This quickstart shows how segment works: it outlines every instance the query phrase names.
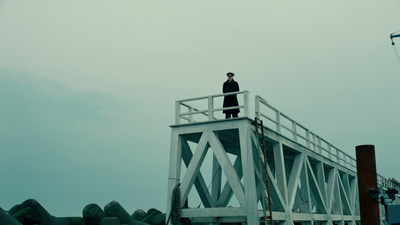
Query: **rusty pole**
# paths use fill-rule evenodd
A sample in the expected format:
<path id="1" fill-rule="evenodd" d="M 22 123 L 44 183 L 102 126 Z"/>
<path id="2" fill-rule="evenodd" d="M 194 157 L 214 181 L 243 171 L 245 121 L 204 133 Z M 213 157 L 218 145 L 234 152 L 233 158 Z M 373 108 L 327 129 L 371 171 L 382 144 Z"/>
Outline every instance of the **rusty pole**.
<path id="1" fill-rule="evenodd" d="M 361 225 L 380 225 L 379 203 L 372 198 L 377 197 L 375 198 L 379 199 L 379 193 L 377 183 L 376 163 L 375 158 L 375 152 L 374 145 L 361 145 L 356 147 L 356 155 L 358 183 L 360 209 Z"/>

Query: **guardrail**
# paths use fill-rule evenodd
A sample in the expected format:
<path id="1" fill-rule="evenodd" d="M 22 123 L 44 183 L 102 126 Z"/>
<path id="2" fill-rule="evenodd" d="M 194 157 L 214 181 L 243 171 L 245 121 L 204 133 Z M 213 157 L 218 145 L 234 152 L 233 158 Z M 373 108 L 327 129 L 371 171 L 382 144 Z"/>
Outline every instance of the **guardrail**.
<path id="1" fill-rule="evenodd" d="M 295 142 L 302 145 L 326 158 L 355 172 L 357 172 L 356 167 L 356 159 L 355 159 L 305 127 L 292 119 L 272 106 L 265 100 L 261 97 L 257 95 L 255 98 L 255 116 L 259 119 L 266 119 L 265 126 L 268 120 L 272 126 L 266 125 L 270 128 L 275 127 L 275 132 L 290 139 Z M 181 119 L 185 120 L 189 123 L 208 121 L 215 121 L 219 119 L 214 116 L 214 112 L 222 111 L 225 109 L 243 109 L 244 113 L 244 117 L 249 117 L 249 91 L 240 91 L 228 93 L 212 95 L 200 97 L 181 100 L 175 102 L 175 124 L 177 125 L 181 124 Z M 215 99 L 221 98 L 229 95 L 236 95 L 242 98 L 243 104 L 235 107 L 223 108 L 214 106 Z M 378 174 L 378 186 L 383 187 L 393 187 L 400 191 L 400 186 Z M 195 107 L 191 104 L 198 101 L 206 101 L 206 106 L 199 108 Z M 195 115 L 200 116 L 200 120 L 196 121 L 194 118 Z"/>
<path id="2" fill-rule="evenodd" d="M 400 189 L 399 182 L 395 180 L 394 181 L 389 178 L 390 179 L 387 179 L 384 177 L 378 174 L 377 177 L 377 182 L 379 187 L 383 187 L 387 189 L 396 189 L 400 194 Z"/>
<path id="3" fill-rule="evenodd" d="M 214 121 L 218 119 L 214 116 L 214 112 L 221 111 L 228 109 L 243 109 L 245 117 L 249 117 L 249 107 L 248 102 L 249 91 L 240 91 L 238 92 L 233 92 L 206 96 L 181 100 L 175 102 L 175 124 L 181 124 L 181 119 L 184 119 L 190 123 L 199 122 L 194 119 L 194 115 L 206 116 L 204 118 L 199 121 Z M 238 106 L 225 108 L 219 107 L 216 108 L 213 101 L 217 98 L 221 98 L 225 96 L 229 96 L 230 95 L 238 95 L 240 101 L 240 97 L 243 97 L 243 104 Z M 189 104 L 189 102 L 199 101 L 206 100 L 207 102 L 207 109 L 199 109 Z"/>
<path id="4" fill-rule="evenodd" d="M 272 106 L 265 100 L 261 97 L 257 95 L 255 99 L 255 113 L 257 118 L 261 119 L 265 118 L 273 124 L 275 124 L 275 131 L 280 134 L 296 142 L 297 143 L 305 145 L 308 149 L 312 150 L 329 159 L 357 173 L 356 160 L 352 157 L 331 144 L 308 129 L 295 121 Z M 389 179 L 387 179 L 379 174 L 377 174 L 378 187 L 393 188 L 400 192 L 400 186 Z M 273 113 L 268 115 L 266 110 L 269 110 Z M 267 107 L 263 111 L 263 106 Z"/>
<path id="5" fill-rule="evenodd" d="M 308 148 L 333 161 L 339 164 L 356 172 L 356 160 L 349 155 L 342 151 L 311 131 L 309 129 L 295 121 L 269 104 L 268 102 L 259 96 L 256 96 L 255 101 L 255 109 L 256 117 L 260 119 L 266 119 L 275 125 L 275 131 L 280 134 L 292 140 L 297 143 L 301 144 Z M 270 112 L 268 115 L 268 109 Z"/>

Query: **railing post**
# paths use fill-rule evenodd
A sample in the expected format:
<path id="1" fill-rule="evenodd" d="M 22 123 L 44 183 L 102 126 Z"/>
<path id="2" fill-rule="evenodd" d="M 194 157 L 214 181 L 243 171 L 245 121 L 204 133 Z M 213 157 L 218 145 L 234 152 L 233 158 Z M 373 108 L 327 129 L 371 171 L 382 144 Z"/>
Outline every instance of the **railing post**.
<path id="1" fill-rule="evenodd" d="M 307 144 L 306 142 L 307 148 L 310 148 L 310 132 L 307 128 L 306 133 L 306 134 Z M 315 152 L 315 147 L 314 150 Z"/>
<path id="2" fill-rule="evenodd" d="M 297 126 L 295 121 L 292 121 L 293 136 L 293 139 L 296 143 L 297 141 Z"/>
<path id="3" fill-rule="evenodd" d="M 176 101 L 175 104 L 175 124 L 180 124 L 180 111 L 181 107 L 179 106 L 181 106 L 179 101 Z"/>
<path id="4" fill-rule="evenodd" d="M 276 111 L 276 129 L 277 133 L 281 134 L 281 127 L 280 116 L 280 112 L 278 111 Z"/>
<path id="5" fill-rule="evenodd" d="M 340 162 L 340 154 L 339 149 L 335 148 L 336 149 L 337 161 L 338 164 L 341 165 Z"/>
<path id="6" fill-rule="evenodd" d="M 313 141 L 312 139 L 313 143 L 313 148 L 316 153 L 317 151 L 317 141 L 316 134 L 312 133 L 312 135 Z"/>
<path id="7" fill-rule="evenodd" d="M 331 145 L 330 144 L 326 142 L 324 143 L 327 143 L 328 155 L 330 160 L 332 160 L 332 159 Z"/>
<path id="8" fill-rule="evenodd" d="M 193 118 L 193 114 L 192 114 L 194 110 L 193 111 L 193 107 L 189 107 L 188 112 L 189 110 L 190 115 L 189 113 L 188 119 L 189 117 L 189 122 L 192 123 L 194 122 Z"/>
<path id="9" fill-rule="evenodd" d="M 318 135 L 317 138 L 317 145 L 318 153 L 322 155 L 322 152 L 321 139 Z"/>
<path id="10" fill-rule="evenodd" d="M 214 107 L 213 96 L 209 96 L 208 99 L 208 119 L 209 121 L 213 121 L 214 119 Z"/>
<path id="11" fill-rule="evenodd" d="M 244 100 L 244 115 L 245 117 L 249 117 L 249 94 L 247 91 L 243 93 L 244 97 L 243 96 Z"/>
<path id="12" fill-rule="evenodd" d="M 258 95 L 255 97 L 255 114 L 256 118 L 260 119 L 260 99 Z"/>

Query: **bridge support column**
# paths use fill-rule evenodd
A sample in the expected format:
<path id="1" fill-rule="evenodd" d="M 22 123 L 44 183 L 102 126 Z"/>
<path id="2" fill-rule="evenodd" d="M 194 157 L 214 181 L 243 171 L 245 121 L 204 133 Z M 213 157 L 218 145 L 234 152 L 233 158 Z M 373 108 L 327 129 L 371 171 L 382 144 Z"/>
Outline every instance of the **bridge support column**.
<path id="1" fill-rule="evenodd" d="M 242 162 L 244 183 L 244 188 L 246 200 L 245 203 L 247 222 L 248 225 L 259 225 L 259 215 L 257 205 L 258 200 L 257 196 L 256 185 L 254 159 L 254 154 L 252 146 L 250 130 L 249 126 L 244 124 L 239 130 L 240 140 L 240 144 L 241 154 L 243 158 Z"/>
<path id="2" fill-rule="evenodd" d="M 174 166 L 170 166 L 168 177 L 168 183 L 167 200 L 168 198 L 166 209 L 167 214 L 166 216 L 169 221 L 169 224 L 171 224 L 171 204 L 171 200 L 173 197 L 173 191 L 176 185 L 180 183 L 181 158 L 182 154 L 182 141 L 178 134 L 176 132 L 172 132 L 171 137 L 170 163 L 170 165 Z"/>

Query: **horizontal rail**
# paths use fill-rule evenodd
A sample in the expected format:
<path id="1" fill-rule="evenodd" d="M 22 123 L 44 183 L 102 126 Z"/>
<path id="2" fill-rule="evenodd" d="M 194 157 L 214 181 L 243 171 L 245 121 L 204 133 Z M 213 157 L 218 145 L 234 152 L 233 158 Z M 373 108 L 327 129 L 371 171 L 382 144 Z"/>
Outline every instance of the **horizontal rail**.
<path id="1" fill-rule="evenodd" d="M 255 98 L 255 116 L 259 119 L 266 119 L 264 124 L 272 129 L 279 134 L 299 144 L 304 146 L 308 149 L 317 153 L 327 159 L 357 173 L 356 163 L 356 159 L 347 154 L 321 137 L 317 135 L 301 124 L 297 122 L 271 105 L 264 99 L 257 95 Z M 243 109 L 245 117 L 249 117 L 249 103 L 248 99 L 249 93 L 248 91 L 239 91 L 212 95 L 181 100 L 175 102 L 175 123 L 180 125 L 182 119 L 187 121 L 189 123 L 204 121 L 215 121 L 219 119 L 214 116 L 214 112 L 232 109 Z M 222 107 L 215 107 L 214 100 L 228 95 L 236 95 L 242 97 L 243 103 L 237 106 L 221 108 Z M 378 174 L 377 180 L 378 180 L 379 187 L 394 188 L 400 191 L 400 184 L 384 177 Z M 207 100 L 207 106 L 205 107 L 199 108 L 192 106 L 192 103 L 197 102 L 203 100 Z M 199 121 L 195 121 L 194 116 L 200 116 Z M 266 122 L 273 125 L 269 127 Z"/>
<path id="2" fill-rule="evenodd" d="M 256 96 L 255 101 L 255 111 L 256 117 L 260 119 L 264 118 L 275 124 L 275 131 L 280 134 L 294 141 L 299 144 L 305 143 L 305 146 L 309 149 L 318 153 L 324 157 L 356 173 L 357 173 L 356 160 L 352 157 L 319 136 L 309 130 L 304 126 L 298 123 L 272 106 L 265 100 L 259 96 Z M 388 189 L 391 188 L 398 190 L 400 194 L 400 186 L 399 182 L 384 178 L 384 177 L 378 174 L 377 177 L 378 187 L 382 188 L 383 187 Z M 275 117 L 267 114 L 266 110 L 269 110 Z M 260 108 L 264 106 L 264 110 Z M 290 134 L 288 135 L 285 131 L 286 131 Z M 304 134 L 300 133 L 301 130 Z"/>
<path id="3" fill-rule="evenodd" d="M 191 98 L 180 100 L 178 101 L 182 103 L 185 102 L 190 102 L 198 100 L 207 99 L 210 97 L 217 98 L 215 97 L 220 97 L 232 95 L 238 95 L 248 93 L 246 94 L 250 93 L 247 90 L 243 91 L 233 92 L 217 94 L 205 96 L 199 97 Z"/>
<path id="4" fill-rule="evenodd" d="M 256 116 L 260 119 L 264 118 L 271 122 L 275 125 L 275 131 L 280 134 L 298 143 L 303 145 L 309 149 L 318 153 L 326 158 L 355 172 L 356 172 L 356 160 L 349 155 L 342 151 L 314 133 L 304 126 L 300 124 L 291 118 L 287 115 L 281 112 L 271 105 L 265 100 L 259 96 L 256 96 L 255 108 L 255 112 Z M 270 115 L 266 114 L 266 110 L 271 111 Z"/>
<path id="5" fill-rule="evenodd" d="M 243 109 L 245 117 L 248 117 L 249 107 L 248 103 L 248 99 L 249 91 L 237 91 L 239 92 L 234 92 L 218 94 L 200 97 L 191 98 L 187 99 L 180 100 L 175 102 L 175 124 L 181 124 L 181 119 L 183 119 L 190 123 L 199 122 L 194 119 L 194 116 L 202 116 L 199 121 L 214 121 L 219 119 L 214 116 L 214 112 L 217 112 L 225 110 L 236 109 Z M 215 107 L 214 102 L 215 98 L 221 98 L 225 96 L 229 96 L 232 95 L 243 96 L 243 104 L 237 106 L 221 108 L 222 107 Z M 202 109 L 198 109 L 190 105 L 190 103 L 197 102 L 201 100 L 207 100 L 207 107 Z"/>

